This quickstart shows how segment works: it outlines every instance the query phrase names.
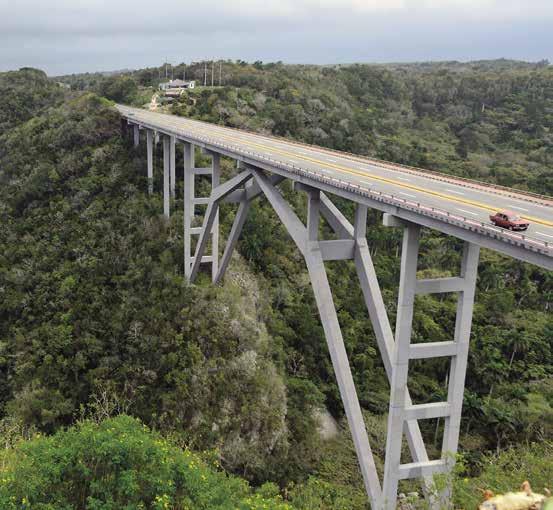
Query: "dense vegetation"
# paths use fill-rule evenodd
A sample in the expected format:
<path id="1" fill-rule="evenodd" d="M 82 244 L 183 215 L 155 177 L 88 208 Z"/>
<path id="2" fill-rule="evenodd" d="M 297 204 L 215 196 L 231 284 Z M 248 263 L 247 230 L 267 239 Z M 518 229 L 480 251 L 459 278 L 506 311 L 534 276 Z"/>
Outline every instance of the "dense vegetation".
<path id="1" fill-rule="evenodd" d="M 265 498 L 262 492 L 273 492 L 264 487 L 255 495 L 243 480 L 227 476 L 216 470 L 217 460 L 212 458 L 210 463 L 198 455 L 179 448 L 157 434 L 151 432 L 135 419 L 123 415 L 98 424 L 92 421 L 85 421 L 66 431 L 60 431 L 49 437 L 36 437 L 29 441 L 16 444 L 13 449 L 5 449 L 1 454 L 2 463 L 0 487 L 0 507 L 5 510 L 16 510 L 31 508 L 41 510 L 89 509 L 112 510 L 148 508 L 154 510 L 177 508 L 185 510 L 226 510 L 230 508 L 238 510 L 284 510 L 292 508 L 277 497 Z"/>
<path id="2" fill-rule="evenodd" d="M 161 218 L 160 196 L 147 197 L 143 148 L 133 151 L 119 135 L 119 119 L 109 103 L 90 91 L 122 102 L 146 103 L 160 77 L 157 68 L 117 76 L 81 75 L 62 79 L 87 92 L 64 92 L 34 69 L 0 75 L 0 83 L 21 113 L 0 119 L 0 368 L 3 381 L 0 400 L 5 430 L 13 423 L 27 435 L 35 431 L 55 436 L 15 447 L 49 456 L 53 444 L 77 445 L 79 434 L 103 434 L 111 425 L 93 425 L 86 420 L 67 433 L 59 432 L 82 416 L 134 415 L 174 443 L 198 450 L 213 449 L 221 467 L 260 485 L 276 481 L 288 503 L 300 509 L 365 509 L 362 485 L 304 264 L 277 219 L 265 202 L 255 203 L 225 286 L 186 286 L 182 274 L 182 217 L 176 213 L 168 223 Z M 222 65 L 223 87 L 199 87 L 168 107 L 173 113 L 294 138 L 335 148 L 552 194 L 551 131 L 553 124 L 553 73 L 548 66 L 507 62 L 405 66 L 364 66 L 322 67 L 239 63 Z M 545 271 L 483 251 L 475 312 L 461 443 L 466 458 L 457 483 L 457 502 L 464 505 L 480 498 L 476 488 L 494 483 L 499 490 L 528 476 L 541 485 L 551 478 L 545 467 L 553 465 L 553 362 L 552 277 Z M 352 265 L 332 262 L 328 270 L 356 382 L 377 456 L 382 459 L 389 389 Z M 370 213 L 369 242 L 392 323 L 398 275 L 399 233 L 382 227 L 378 213 Z M 416 301 L 415 336 L 426 341 L 451 340 L 456 301 L 451 297 L 422 297 Z M 421 276 L 443 276 L 456 273 L 460 258 L 459 243 L 425 231 L 422 244 Z M 416 364 L 410 383 L 416 401 L 444 399 L 447 366 L 444 359 Z M 324 441 L 316 434 L 318 415 L 327 408 L 339 423 L 338 435 Z M 438 449 L 442 423 L 434 420 L 423 432 Z M 284 185 L 283 192 L 303 216 L 303 197 Z M 222 216 L 222 231 L 227 232 L 234 213 L 229 205 Z M 277 486 L 265 485 L 260 495 L 276 502 Z M 30 468 L 23 460 L 7 464 L 12 474 Z M 202 77 L 203 65 L 187 66 L 187 77 Z M 121 420 L 131 435 L 140 432 L 136 422 Z M 225 178 L 235 172 L 231 161 L 223 160 Z M 20 488 L 8 486 L 5 495 L 20 497 Z M 214 474 L 213 485 L 226 491 L 223 479 Z M 172 462 L 179 463 L 182 454 L 171 449 Z M 351 216 L 351 205 L 337 202 Z M 45 466 L 58 460 L 45 456 Z M 16 457 L 10 446 L 5 458 Z"/>

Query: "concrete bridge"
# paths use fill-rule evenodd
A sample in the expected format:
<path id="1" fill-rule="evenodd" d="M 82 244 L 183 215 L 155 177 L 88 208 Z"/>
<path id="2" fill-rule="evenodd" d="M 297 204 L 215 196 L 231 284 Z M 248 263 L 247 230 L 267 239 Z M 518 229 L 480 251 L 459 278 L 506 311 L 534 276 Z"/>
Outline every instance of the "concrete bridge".
<path id="1" fill-rule="evenodd" d="M 184 272 L 189 281 L 194 281 L 202 264 L 210 264 L 214 283 L 223 278 L 253 200 L 262 196 L 266 198 L 289 233 L 305 260 L 371 507 L 376 510 L 396 509 L 399 480 L 421 478 L 426 496 L 433 508 L 444 508 L 449 504 L 450 488 L 436 492 L 433 481 L 434 475 L 451 472 L 457 452 L 480 246 L 548 269 L 553 270 L 553 202 L 551 198 L 436 173 L 186 119 L 118 105 L 125 131 L 131 128 L 135 146 L 140 143 L 141 131 L 145 132 L 149 193 L 153 192 L 153 158 L 154 138 L 161 137 L 163 145 L 163 181 L 164 213 L 168 218 L 175 191 L 175 156 L 178 144 L 184 152 Z M 331 260 L 353 260 L 391 388 L 384 474 L 382 484 L 377 472 L 353 379 L 324 263 Z M 368 207 L 384 212 L 384 225 L 403 230 L 400 285 L 395 330 L 390 324 L 367 243 L 366 222 Z M 433 293 L 457 293 L 458 299 L 455 328 L 450 341 L 434 343 L 410 343 L 415 295 Z M 464 240 L 462 261 L 457 276 L 433 279 L 416 279 L 420 232 L 423 226 Z M 413 405 L 408 388 L 409 361 L 447 356 L 451 359 L 447 401 Z M 445 425 L 440 458 L 430 460 L 419 426 L 419 420 L 443 418 Z M 532 225 L 524 235 L 490 225 L 488 215 L 498 209 L 512 209 L 530 221 Z M 307 224 L 302 223 L 276 186 L 285 179 L 294 181 L 296 189 L 307 194 Z M 238 203 L 238 210 L 221 258 L 219 250 L 218 214 L 221 202 Z M 355 219 L 352 225 L 326 194 L 343 197 L 356 203 Z M 239 161 L 237 176 L 220 183 L 220 159 L 222 155 Z M 195 178 L 202 175 L 211 176 L 212 192 L 209 198 L 195 197 Z M 213 159 L 210 168 L 194 168 L 194 146 L 199 147 Z M 319 240 L 319 225 L 322 216 L 337 235 L 335 240 Z M 412 462 L 401 463 L 402 440 L 405 435 Z M 202 227 L 194 226 L 197 206 L 205 206 Z M 209 243 L 212 251 L 206 254 Z"/>

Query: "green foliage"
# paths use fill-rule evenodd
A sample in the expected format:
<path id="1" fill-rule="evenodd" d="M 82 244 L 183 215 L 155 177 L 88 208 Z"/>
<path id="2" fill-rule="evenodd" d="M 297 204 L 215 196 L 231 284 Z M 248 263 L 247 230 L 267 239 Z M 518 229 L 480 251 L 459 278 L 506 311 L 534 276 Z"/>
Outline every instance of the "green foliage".
<path id="1" fill-rule="evenodd" d="M 262 479 L 270 472 L 271 454 L 286 456 L 289 441 L 285 421 L 287 407 L 284 384 L 272 361 L 273 345 L 254 311 L 260 304 L 230 278 L 223 288 L 187 286 L 182 274 L 182 218 L 178 214 L 168 223 L 160 215 L 160 198 L 147 199 L 142 154 L 133 154 L 121 139 L 119 117 L 108 101 L 87 93 L 15 128 L 0 139 L 0 363 L 3 379 L 0 402 L 3 411 L 49 434 L 74 421 L 75 415 L 106 391 L 117 395 L 127 411 L 166 431 L 179 431 L 179 437 L 198 449 L 219 446 L 226 467 Z M 253 297 L 260 294 L 245 267 L 239 282 L 249 282 Z"/>
<path id="2" fill-rule="evenodd" d="M 2 98 L 0 105 L 0 136 L 11 128 L 30 119 L 52 104 L 60 103 L 63 98 L 62 89 L 56 84 L 49 80 L 44 72 L 36 69 L 24 68 L 16 72 L 0 73 L 0 94 Z"/>
<path id="3" fill-rule="evenodd" d="M 130 509 L 235 510 L 279 510 L 292 509 L 277 495 L 254 494 L 244 481 L 226 475 L 197 455 L 177 447 L 133 418 L 123 415 L 98 424 L 86 421 L 49 437 L 36 437 L 31 440 L 19 442 L 13 450 L 5 450 L 0 454 L 2 462 L 0 478 L 0 507 L 6 510 L 21 510 L 31 508 L 39 510 L 111 510 Z"/>
<path id="4" fill-rule="evenodd" d="M 133 78 L 125 76 L 113 76 L 101 81 L 97 91 L 100 95 L 119 103 L 132 103 L 137 95 L 138 93 L 138 85 Z"/>

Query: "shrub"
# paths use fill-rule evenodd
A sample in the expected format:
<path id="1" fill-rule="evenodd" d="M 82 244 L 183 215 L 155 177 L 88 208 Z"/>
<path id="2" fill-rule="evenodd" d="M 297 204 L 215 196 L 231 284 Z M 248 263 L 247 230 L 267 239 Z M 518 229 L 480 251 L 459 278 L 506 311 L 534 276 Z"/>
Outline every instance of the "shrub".
<path id="1" fill-rule="evenodd" d="M 133 418 L 123 415 L 98 423 L 87 421 L 49 437 L 37 436 L 29 441 L 22 441 L 13 449 L 2 452 L 2 472 L 0 478 L 0 509 L 71 510 L 84 509 L 97 510 L 171 509 L 180 510 L 255 510 L 259 509 L 280 510 L 292 509 L 277 496 L 267 497 L 253 492 L 244 480 L 229 476 L 210 465 L 197 454 L 178 448 Z"/>

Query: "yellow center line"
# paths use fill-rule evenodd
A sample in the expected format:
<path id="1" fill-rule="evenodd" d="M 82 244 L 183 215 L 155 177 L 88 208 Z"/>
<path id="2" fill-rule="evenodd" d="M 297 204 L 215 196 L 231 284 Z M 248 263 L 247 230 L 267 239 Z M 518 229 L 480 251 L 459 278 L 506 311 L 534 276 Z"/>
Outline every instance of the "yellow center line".
<path id="1" fill-rule="evenodd" d="M 302 154 L 290 152 L 284 150 L 254 142 L 241 140 L 243 143 L 249 146 L 260 148 L 286 156 L 311 162 L 321 166 L 333 169 L 340 172 L 361 177 L 368 180 L 379 181 L 426 194 L 431 195 L 459 204 L 459 203 L 469 205 L 483 210 L 487 212 L 498 212 L 498 207 L 489 205 L 478 201 L 456 197 L 443 193 L 422 188 L 413 184 L 409 184 L 384 177 L 377 176 L 365 173 L 361 171 L 302 155 Z M 532 216 L 524 215 L 523 218 L 530 221 L 548 226 L 553 227 L 553 222 Z M 235 142 L 235 138 L 218 132 L 218 137 Z M 209 132 L 199 128 L 193 128 L 198 130 L 202 134 L 206 136 L 213 136 Z M 172 123 L 174 127 L 179 127 L 177 123 Z"/>

